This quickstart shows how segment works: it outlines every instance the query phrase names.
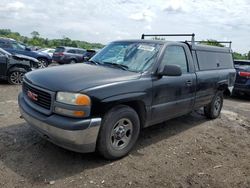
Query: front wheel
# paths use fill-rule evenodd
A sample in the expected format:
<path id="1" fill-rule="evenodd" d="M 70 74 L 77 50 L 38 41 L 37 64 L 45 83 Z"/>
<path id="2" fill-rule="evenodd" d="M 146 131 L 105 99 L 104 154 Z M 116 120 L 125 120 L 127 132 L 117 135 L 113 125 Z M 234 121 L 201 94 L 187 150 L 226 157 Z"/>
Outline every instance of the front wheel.
<path id="1" fill-rule="evenodd" d="M 44 58 L 38 58 L 38 68 L 44 68 L 48 67 L 48 60 Z"/>
<path id="2" fill-rule="evenodd" d="M 23 69 L 24 70 L 17 70 L 11 71 L 8 75 L 8 81 L 9 83 L 14 85 L 18 85 L 22 84 L 23 80 L 23 77 L 24 75 L 27 71 Z"/>
<path id="3" fill-rule="evenodd" d="M 208 105 L 204 107 L 204 113 L 207 118 L 212 119 L 216 119 L 220 114 L 223 104 L 223 94 L 220 92 L 218 92 L 214 97 L 211 103 Z"/>
<path id="4" fill-rule="evenodd" d="M 104 117 L 103 120 L 98 139 L 97 145 L 97 149 L 104 158 L 112 160 L 120 158 L 128 154 L 128 153 L 132 148 L 135 144 L 138 138 L 140 130 L 140 123 L 139 118 L 135 110 L 127 106 L 123 105 L 119 105 L 110 110 Z"/>

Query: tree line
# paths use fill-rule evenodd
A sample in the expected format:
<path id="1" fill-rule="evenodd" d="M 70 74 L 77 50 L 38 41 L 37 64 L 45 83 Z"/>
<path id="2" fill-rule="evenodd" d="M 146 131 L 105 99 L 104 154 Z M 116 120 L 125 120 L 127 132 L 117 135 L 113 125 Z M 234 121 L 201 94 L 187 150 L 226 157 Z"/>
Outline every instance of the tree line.
<path id="1" fill-rule="evenodd" d="M 31 37 L 23 36 L 19 33 L 17 32 L 13 32 L 9 29 L 0 29 L 0 37 L 5 37 L 14 39 L 23 43 L 30 46 L 35 46 L 43 48 L 49 47 L 54 48 L 58 46 L 66 46 L 82 48 L 87 49 L 94 49 L 103 48 L 104 46 L 103 44 L 97 43 L 91 43 L 84 41 L 76 40 L 72 40 L 69 38 L 65 36 L 62 37 L 62 39 L 52 39 L 44 38 L 40 36 L 39 32 L 35 31 L 31 32 Z M 238 52 L 234 52 L 233 55 L 234 59 L 250 60 L 250 50 L 247 54 L 242 54 Z M 211 39 L 207 40 L 205 40 L 200 43 L 205 44 L 209 45 L 224 47 L 224 45 L 215 40 Z M 157 40 L 164 40 L 166 39 L 162 38 L 155 37 L 152 39 Z"/>
<path id="2" fill-rule="evenodd" d="M 250 60 L 250 50 L 248 53 L 242 54 L 237 52 L 233 52 L 233 55 L 234 59 L 249 60 Z M 215 46 L 224 47 L 224 45 L 215 40 L 211 39 L 210 40 L 202 41 L 201 43 L 203 44 Z"/>
<path id="3" fill-rule="evenodd" d="M 102 48 L 105 46 L 103 44 L 97 43 L 91 43 L 84 41 L 76 40 L 72 40 L 69 38 L 65 36 L 62 37 L 62 39 L 52 39 L 44 38 L 40 36 L 39 32 L 35 31 L 31 32 L 31 37 L 23 36 L 19 33 L 17 32 L 13 32 L 9 29 L 0 29 L 0 37 L 12 38 L 29 46 L 34 46 L 42 48 L 46 48 L 46 47 L 50 48 L 54 48 L 58 46 L 66 46 L 82 48 L 87 49 L 97 49 Z"/>

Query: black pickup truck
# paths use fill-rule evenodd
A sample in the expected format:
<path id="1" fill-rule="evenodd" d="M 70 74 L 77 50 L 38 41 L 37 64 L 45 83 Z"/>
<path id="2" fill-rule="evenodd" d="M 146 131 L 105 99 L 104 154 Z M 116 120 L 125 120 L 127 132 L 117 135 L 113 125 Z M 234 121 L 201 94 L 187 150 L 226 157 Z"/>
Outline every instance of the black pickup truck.
<path id="1" fill-rule="evenodd" d="M 223 102 L 222 92 L 234 84 L 235 74 L 231 49 L 224 47 L 214 47 L 196 44 L 192 35 L 192 42 L 173 42 L 150 40 L 126 40 L 113 42 L 108 45 L 85 64 L 66 65 L 48 68 L 44 70 L 38 70 L 25 74 L 23 88 L 18 100 L 22 116 L 37 132 L 50 141 L 62 147 L 79 152 L 92 152 L 97 150 L 101 155 L 108 159 L 115 159 L 125 156 L 135 144 L 141 129 L 189 113 L 195 109 L 204 107 L 204 113 L 208 118 L 213 119 L 219 117 Z"/>

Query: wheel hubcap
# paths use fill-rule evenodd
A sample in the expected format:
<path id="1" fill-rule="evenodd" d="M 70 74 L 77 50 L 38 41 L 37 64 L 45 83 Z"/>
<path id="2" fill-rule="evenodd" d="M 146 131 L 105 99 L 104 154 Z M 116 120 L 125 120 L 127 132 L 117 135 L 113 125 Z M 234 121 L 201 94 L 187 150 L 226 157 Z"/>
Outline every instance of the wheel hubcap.
<path id="1" fill-rule="evenodd" d="M 221 106 L 221 98 L 219 97 L 217 97 L 214 104 L 214 110 L 215 114 L 218 114 L 220 110 Z"/>
<path id="2" fill-rule="evenodd" d="M 111 137 L 111 144 L 114 149 L 119 150 L 125 148 L 129 143 L 131 139 L 132 135 L 132 127 L 133 129 L 132 122 L 130 120 L 126 118 L 123 118 L 116 122 L 112 130 Z"/>
<path id="3" fill-rule="evenodd" d="M 24 73 L 20 72 L 14 72 L 12 73 L 11 74 L 10 79 L 12 83 L 17 84 L 21 84 L 23 79 Z"/>
<path id="4" fill-rule="evenodd" d="M 44 60 L 39 60 L 38 65 L 39 68 L 45 68 L 46 66 L 46 61 Z"/>

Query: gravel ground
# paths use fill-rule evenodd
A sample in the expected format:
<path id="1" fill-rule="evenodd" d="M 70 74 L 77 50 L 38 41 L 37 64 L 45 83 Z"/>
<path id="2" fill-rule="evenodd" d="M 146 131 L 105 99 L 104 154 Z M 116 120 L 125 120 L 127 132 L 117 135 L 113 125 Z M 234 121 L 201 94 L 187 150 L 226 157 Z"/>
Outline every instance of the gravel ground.
<path id="1" fill-rule="evenodd" d="M 95 153 L 87 154 L 81 154 L 65 150 L 50 143 L 42 139 L 26 124 L 24 120 L 19 118 L 20 115 L 18 110 L 17 97 L 20 90 L 20 86 L 12 86 L 0 81 L 0 187 L 120 187 L 224 187 L 250 187 L 250 100 L 241 98 L 232 98 L 224 100 L 224 106 L 221 117 L 215 120 L 209 121 L 204 117 L 202 111 L 198 111 L 194 112 L 190 115 L 184 116 L 143 130 L 137 143 L 131 154 L 118 161 L 107 161 L 103 159 Z"/>

